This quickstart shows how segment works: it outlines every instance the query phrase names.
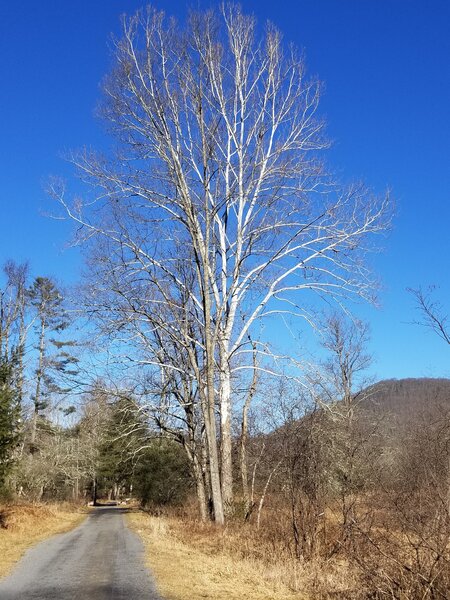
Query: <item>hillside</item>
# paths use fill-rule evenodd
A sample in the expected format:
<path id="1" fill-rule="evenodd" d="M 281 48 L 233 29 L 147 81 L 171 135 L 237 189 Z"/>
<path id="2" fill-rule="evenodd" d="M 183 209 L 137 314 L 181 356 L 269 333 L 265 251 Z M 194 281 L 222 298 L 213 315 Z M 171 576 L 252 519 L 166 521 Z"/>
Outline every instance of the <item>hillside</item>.
<path id="1" fill-rule="evenodd" d="M 365 393 L 362 407 L 370 412 L 392 418 L 399 423 L 409 423 L 412 419 L 420 421 L 434 415 L 445 413 L 450 409 L 450 379 L 438 378 L 409 378 L 407 379 L 394 379 L 381 381 L 368 388 Z"/>

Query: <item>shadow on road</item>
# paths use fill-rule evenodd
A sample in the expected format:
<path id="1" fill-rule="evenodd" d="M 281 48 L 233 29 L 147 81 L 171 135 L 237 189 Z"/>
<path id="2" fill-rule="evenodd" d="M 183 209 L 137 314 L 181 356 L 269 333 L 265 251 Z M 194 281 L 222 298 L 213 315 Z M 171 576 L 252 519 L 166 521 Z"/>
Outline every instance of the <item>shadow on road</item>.
<path id="1" fill-rule="evenodd" d="M 117 514 L 124 514 L 128 513 L 133 512 L 134 508 L 130 507 L 114 505 L 98 505 L 92 508 L 92 512 L 90 512 L 90 516 L 95 518 L 101 517 L 106 515 Z"/>
<path id="2" fill-rule="evenodd" d="M 40 591 L 27 593 L 21 600 L 114 600 L 130 600 L 143 598 L 143 594 L 142 587 L 136 586 L 129 584 L 125 586 L 101 585 L 80 584 L 75 587 L 70 585 L 66 587 L 45 587 L 38 589 Z M 18 596 L 15 592 L 10 593 L 6 592 L 1 594 L 1 600 L 17 600 Z M 154 596 L 149 595 L 148 598 L 154 598 Z"/>

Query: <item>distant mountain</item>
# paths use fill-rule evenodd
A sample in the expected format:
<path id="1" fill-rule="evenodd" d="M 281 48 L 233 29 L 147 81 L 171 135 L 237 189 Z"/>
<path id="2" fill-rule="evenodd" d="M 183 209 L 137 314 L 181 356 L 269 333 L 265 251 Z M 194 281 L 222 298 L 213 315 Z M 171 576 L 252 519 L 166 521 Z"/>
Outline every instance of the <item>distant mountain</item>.
<path id="1" fill-rule="evenodd" d="M 378 415 L 393 419 L 397 424 L 428 419 L 434 415 L 441 415 L 450 411 L 450 379 L 438 378 L 409 378 L 405 379 L 394 379 L 381 381 L 365 389 L 364 398 L 360 406 L 363 411 L 373 415 Z"/>
<path id="2" fill-rule="evenodd" d="M 420 430 L 421 426 L 428 426 L 439 421 L 450 419 L 450 379 L 442 378 L 406 378 L 398 379 L 382 380 L 366 388 L 355 397 L 354 415 L 362 431 L 370 435 L 375 433 L 378 439 L 390 444 L 394 440 L 401 443 L 404 429 L 412 432 Z M 296 421 L 299 435 L 302 428 L 307 432 L 312 419 L 318 415 L 328 416 L 334 412 L 319 408 L 319 410 L 308 414 Z M 275 440 L 293 424 L 289 423 L 278 428 L 267 435 L 269 439 Z M 335 414 L 340 414 L 338 401 L 335 406 Z"/>

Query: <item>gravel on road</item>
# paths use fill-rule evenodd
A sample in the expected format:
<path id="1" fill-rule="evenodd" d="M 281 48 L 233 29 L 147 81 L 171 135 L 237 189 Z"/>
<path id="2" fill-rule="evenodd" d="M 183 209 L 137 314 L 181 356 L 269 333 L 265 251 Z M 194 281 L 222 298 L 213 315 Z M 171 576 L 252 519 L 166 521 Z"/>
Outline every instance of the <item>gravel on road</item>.
<path id="1" fill-rule="evenodd" d="M 144 550 L 140 538 L 126 527 L 123 515 L 127 510 L 119 507 L 96 507 L 83 524 L 70 532 L 56 536 L 41 543 L 27 552 L 11 574 L 0 583 L 0 600 L 161 600 L 156 591 L 154 581 L 144 563 Z"/>

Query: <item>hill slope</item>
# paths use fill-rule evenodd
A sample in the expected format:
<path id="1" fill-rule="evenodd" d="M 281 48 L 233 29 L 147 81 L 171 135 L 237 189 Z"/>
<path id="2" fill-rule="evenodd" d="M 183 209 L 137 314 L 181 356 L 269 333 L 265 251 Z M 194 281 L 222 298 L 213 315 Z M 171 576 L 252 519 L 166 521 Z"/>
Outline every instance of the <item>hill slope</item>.
<path id="1" fill-rule="evenodd" d="M 381 381 L 371 386 L 365 391 L 363 404 L 366 411 L 391 416 L 399 422 L 408 422 L 437 414 L 441 415 L 450 409 L 450 379 L 438 378 L 410 378 L 398 380 L 394 379 Z"/>

